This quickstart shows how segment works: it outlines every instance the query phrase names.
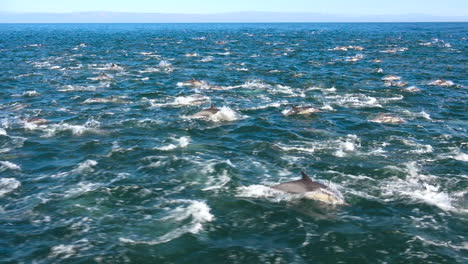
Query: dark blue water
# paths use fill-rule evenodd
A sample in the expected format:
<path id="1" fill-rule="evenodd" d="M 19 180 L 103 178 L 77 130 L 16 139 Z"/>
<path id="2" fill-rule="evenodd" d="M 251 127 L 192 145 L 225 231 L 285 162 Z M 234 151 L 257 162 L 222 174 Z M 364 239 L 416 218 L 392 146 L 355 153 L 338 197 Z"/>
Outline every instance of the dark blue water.
<path id="1" fill-rule="evenodd" d="M 433 263 L 467 263 L 468 254 L 467 61 L 468 23 L 384 24 L 9 24 L 0 25 L 0 263 L 7 263 Z M 292 195 L 274 193 L 268 186 L 298 178 L 301 170 L 341 193 L 349 206 L 327 205 Z M 284 115 L 292 104 L 314 107 L 322 111 L 311 115 Z M 191 117 L 211 103 L 222 110 L 206 120 Z M 194 85 L 187 82 L 193 78 L 201 82 Z"/>

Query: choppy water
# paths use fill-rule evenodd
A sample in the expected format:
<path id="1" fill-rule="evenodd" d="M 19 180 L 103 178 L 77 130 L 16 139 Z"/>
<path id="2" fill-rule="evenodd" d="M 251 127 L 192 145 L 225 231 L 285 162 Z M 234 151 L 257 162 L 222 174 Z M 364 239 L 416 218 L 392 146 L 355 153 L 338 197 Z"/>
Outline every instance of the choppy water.
<path id="1" fill-rule="evenodd" d="M 431 24 L 176 24 L 0 25 L 0 263 L 196 263 L 466 263 L 468 246 L 467 141 L 467 23 Z M 270 185 L 298 178 L 301 170 L 332 186 L 344 196 L 349 206 L 327 206 L 285 195 L 271 195 Z M 309 116 L 286 116 L 282 114 L 291 104 L 314 106 L 322 111 Z M 209 120 L 193 119 L 191 115 L 209 106 L 211 101 L 223 109 Z M 401 118 L 404 123 L 394 124 L 372 122 L 382 113 Z M 193 78 L 204 81 L 197 87 L 183 85 Z"/>

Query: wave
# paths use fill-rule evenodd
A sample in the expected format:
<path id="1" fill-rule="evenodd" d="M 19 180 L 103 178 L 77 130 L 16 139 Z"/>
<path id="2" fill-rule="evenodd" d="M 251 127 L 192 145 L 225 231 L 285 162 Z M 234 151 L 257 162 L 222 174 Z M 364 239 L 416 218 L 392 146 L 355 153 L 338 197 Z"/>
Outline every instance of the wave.
<path id="1" fill-rule="evenodd" d="M 66 123 L 54 124 L 40 125 L 30 122 L 24 121 L 23 123 L 24 129 L 29 130 L 36 130 L 43 131 L 44 133 L 43 137 L 54 137 L 57 133 L 62 132 L 68 131 L 77 136 L 83 135 L 85 133 L 99 133 L 103 132 L 99 128 L 101 123 L 91 118 L 82 125 L 73 125 Z"/>
<path id="2" fill-rule="evenodd" d="M 181 204 L 173 209 L 167 210 L 167 216 L 158 219 L 159 222 L 171 223 L 178 226 L 177 228 L 164 234 L 153 240 L 146 241 L 142 240 L 136 240 L 120 236 L 119 241 L 123 243 L 136 244 L 145 244 L 154 245 L 168 242 L 178 238 L 185 234 L 189 233 L 196 234 L 202 231 L 205 224 L 214 220 L 215 218 L 213 214 L 211 214 L 211 208 L 203 201 L 181 199 L 176 200 L 168 200 L 167 204 Z"/>
<path id="3" fill-rule="evenodd" d="M 425 175 L 420 173 L 416 162 L 409 162 L 403 170 L 408 175 L 403 179 L 395 178 L 393 177 L 382 186 L 383 190 L 383 196 L 385 197 L 385 201 L 391 201 L 398 200 L 402 197 L 410 198 L 414 202 L 421 202 L 435 206 L 445 211 L 468 212 L 465 208 L 458 208 L 454 205 L 457 203 L 455 198 L 451 196 L 448 192 L 441 190 L 442 188 L 437 182 L 438 177 L 430 175 Z"/>
<path id="4" fill-rule="evenodd" d="M 0 178 L 0 197 L 12 192 L 21 186 L 21 183 L 17 180 L 14 178 Z"/>
<path id="5" fill-rule="evenodd" d="M 176 142 L 176 144 L 170 144 L 165 146 L 159 147 L 154 148 L 157 149 L 164 151 L 168 151 L 171 150 L 178 148 L 184 148 L 190 144 L 191 138 L 187 136 L 182 136 L 184 137 L 176 138 L 172 138 L 170 139 Z"/>

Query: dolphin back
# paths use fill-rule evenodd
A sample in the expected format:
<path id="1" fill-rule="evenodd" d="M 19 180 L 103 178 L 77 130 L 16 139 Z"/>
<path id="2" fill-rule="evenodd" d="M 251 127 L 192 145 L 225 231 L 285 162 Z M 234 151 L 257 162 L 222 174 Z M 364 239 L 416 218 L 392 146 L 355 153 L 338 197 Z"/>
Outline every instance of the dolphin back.
<path id="1" fill-rule="evenodd" d="M 273 186 L 272 188 L 283 191 L 291 193 L 302 193 L 314 191 L 322 188 L 327 190 L 327 186 L 324 185 L 320 183 L 313 181 L 308 175 L 303 172 L 301 172 L 302 176 L 302 179 L 283 183 Z"/>

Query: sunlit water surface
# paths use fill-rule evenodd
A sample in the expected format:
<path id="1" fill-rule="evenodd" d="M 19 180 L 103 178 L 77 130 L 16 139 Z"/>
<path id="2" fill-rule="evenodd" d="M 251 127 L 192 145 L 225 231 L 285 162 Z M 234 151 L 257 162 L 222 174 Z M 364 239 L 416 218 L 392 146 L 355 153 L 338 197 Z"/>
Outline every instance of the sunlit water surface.
<path id="1" fill-rule="evenodd" d="M 468 246 L 467 119 L 467 23 L 462 23 L 387 24 L 126 24 L 0 25 L 0 263 L 321 263 L 466 263 Z M 302 170 L 341 193 L 349 206 L 329 206 L 288 195 L 274 194 L 268 186 L 298 178 Z M 282 114 L 293 104 L 312 106 L 322 111 L 306 116 Z M 213 102 L 222 111 L 207 120 L 191 118 L 193 114 L 208 106 Z M 394 124 L 377 121 L 380 114 L 396 117 L 401 121 Z M 194 86 L 189 83 L 192 78 L 202 81 Z"/>

